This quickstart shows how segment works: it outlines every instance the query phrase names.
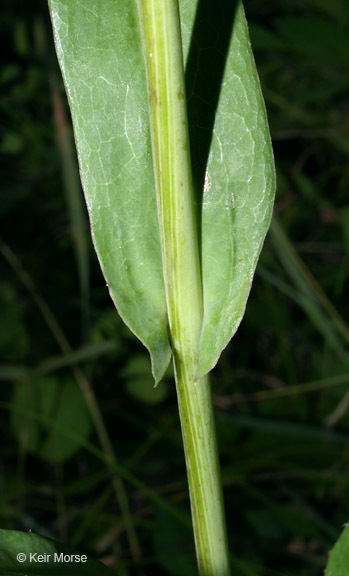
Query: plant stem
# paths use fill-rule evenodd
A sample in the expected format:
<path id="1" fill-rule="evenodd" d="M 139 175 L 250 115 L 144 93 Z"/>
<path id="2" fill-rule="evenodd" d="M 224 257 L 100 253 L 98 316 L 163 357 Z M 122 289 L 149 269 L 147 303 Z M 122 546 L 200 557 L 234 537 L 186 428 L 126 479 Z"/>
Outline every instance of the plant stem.
<path id="1" fill-rule="evenodd" d="M 188 478 L 197 557 L 200 575 L 209 576 L 230 576 L 229 555 L 226 530 L 222 488 L 212 398 L 210 381 L 207 374 L 195 383 L 187 377 L 185 369 L 181 370 L 181 365 L 176 370 L 176 379 L 177 391 Z"/>
<path id="2" fill-rule="evenodd" d="M 177 391 L 188 477 L 198 565 L 201 576 L 229 576 L 230 570 L 219 463 L 210 384 L 207 375 L 198 380 L 196 376 L 198 361 L 199 340 L 203 315 L 202 287 L 192 181 L 179 11 L 178 0 L 140 0 L 143 39 L 148 85 L 152 142 L 164 279 L 169 325 L 175 368 Z"/>
<path id="3" fill-rule="evenodd" d="M 172 345 L 174 350 L 181 350 L 196 368 L 199 338 L 202 320 L 202 293 L 193 196 L 187 116 L 179 16 L 177 0 L 141 0 L 148 84 L 153 153 L 165 288 Z"/>

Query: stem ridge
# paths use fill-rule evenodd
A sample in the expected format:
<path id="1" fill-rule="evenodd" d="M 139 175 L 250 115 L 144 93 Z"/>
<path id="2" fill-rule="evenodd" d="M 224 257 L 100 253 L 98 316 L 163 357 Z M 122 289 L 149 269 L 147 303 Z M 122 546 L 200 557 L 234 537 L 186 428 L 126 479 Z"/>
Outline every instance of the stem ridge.
<path id="1" fill-rule="evenodd" d="M 211 388 L 208 374 L 197 380 L 199 342 L 203 316 L 203 296 L 192 178 L 179 11 L 178 0 L 140 0 L 143 44 L 147 76 L 151 133 L 165 290 L 168 316 L 175 370 L 176 385 L 188 478 L 197 557 L 200 576 L 229 576 L 230 570 L 221 481 Z"/>

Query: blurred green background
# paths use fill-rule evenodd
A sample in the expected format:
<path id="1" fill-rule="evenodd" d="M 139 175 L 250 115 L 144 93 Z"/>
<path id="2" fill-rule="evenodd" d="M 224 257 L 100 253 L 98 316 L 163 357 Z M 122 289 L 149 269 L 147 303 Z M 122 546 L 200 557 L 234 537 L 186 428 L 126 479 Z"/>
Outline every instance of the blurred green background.
<path id="1" fill-rule="evenodd" d="M 91 243 L 65 95 L 55 56 L 47 5 L 40 1 L 3 0 L 1 19 L 2 47 L 1 87 L 0 374 L 0 527 L 34 531 L 70 544 L 105 561 L 119 575 L 192 575 L 196 573 L 184 461 L 172 373 L 154 391 L 147 353 L 120 320 L 113 307 Z M 315 576 L 323 574 L 327 553 L 349 518 L 349 329 L 346 323 L 349 310 L 349 5 L 347 0 L 245 0 L 245 4 L 256 61 L 267 107 L 277 167 L 278 185 L 274 219 L 264 247 L 243 323 L 212 375 L 232 563 L 235 576 Z"/>

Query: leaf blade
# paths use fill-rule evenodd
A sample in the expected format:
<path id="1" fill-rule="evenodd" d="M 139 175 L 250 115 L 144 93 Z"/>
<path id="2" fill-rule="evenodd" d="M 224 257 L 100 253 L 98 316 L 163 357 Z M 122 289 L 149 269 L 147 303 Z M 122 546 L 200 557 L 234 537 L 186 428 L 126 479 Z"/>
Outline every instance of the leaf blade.
<path id="1" fill-rule="evenodd" d="M 221 353 L 238 328 L 244 313 L 256 265 L 271 218 L 275 189 L 275 172 L 271 145 L 264 104 L 249 40 L 248 31 L 242 4 L 239 0 L 230 7 L 230 16 L 233 20 L 232 30 L 226 29 L 227 45 L 221 45 L 226 17 L 226 5 L 209 9 L 200 16 L 208 21 L 208 30 L 212 29 L 213 23 L 216 19 L 215 31 L 218 57 L 226 49 L 225 60 L 221 62 L 222 74 L 220 91 L 209 105 L 216 107 L 212 124 L 212 138 L 209 148 L 201 203 L 202 207 L 201 220 L 202 270 L 204 301 L 204 317 L 200 345 L 198 377 L 211 370 L 218 360 Z M 212 45 L 212 38 L 201 32 L 199 49 L 202 55 Z M 203 95 L 198 81 L 193 87 L 193 107 Z M 213 81 L 212 72 L 213 63 L 208 60 L 207 77 Z M 196 65 L 205 73 L 204 62 L 199 60 Z"/>
<path id="2" fill-rule="evenodd" d="M 66 0 L 49 0 L 57 53 L 64 79 L 72 114 L 82 181 L 89 212 L 94 243 L 101 267 L 108 284 L 110 294 L 123 320 L 150 351 L 154 377 L 158 382 L 167 368 L 171 355 L 167 332 L 167 316 L 162 274 L 162 268 L 150 139 L 146 83 L 136 2 L 121 0 L 116 3 L 111 0 L 101 1 L 88 0 L 83 3 L 73 3 Z"/>
<path id="3" fill-rule="evenodd" d="M 171 352 L 167 334 L 167 320 L 151 147 L 145 72 L 136 2 L 121 0 L 117 3 L 88 0 L 83 6 L 64 0 L 50 0 L 57 50 L 72 110 L 82 178 L 91 219 L 95 247 L 115 305 L 126 323 L 151 352 L 154 378 L 160 381 L 170 360 Z M 193 0 L 180 0 L 183 49 L 187 64 L 189 114 L 195 110 L 189 119 L 194 179 L 196 188 L 198 224 L 201 229 L 201 257 L 204 299 L 204 317 L 200 345 L 198 377 L 209 371 L 217 362 L 221 352 L 236 331 L 243 316 L 257 261 L 270 222 L 275 188 L 275 171 L 265 109 L 249 41 L 247 26 L 240 0 L 215 6 Z M 208 54 L 206 70 L 197 56 L 196 69 L 190 68 L 194 44 L 199 54 Z M 85 27 L 90 30 L 80 46 L 79 30 Z M 220 58 L 221 77 L 213 77 L 217 58 Z M 205 154 L 195 152 L 197 142 L 204 141 Z M 95 81 L 97 96 L 91 100 L 89 88 Z M 223 60 L 220 36 L 227 40 Z M 74 86 L 88 86 L 79 97 Z M 85 119 L 88 114 L 97 116 L 97 123 Z M 99 139 L 104 148 L 90 146 Z M 229 18 L 234 25 L 223 28 Z M 80 102 L 85 114 L 79 115 Z M 104 44 L 110 39 L 112 49 Z M 199 106 L 206 99 L 206 109 Z M 67 27 L 62 33 L 62 21 Z M 93 52 L 89 43 L 93 38 Z"/>
<path id="4" fill-rule="evenodd" d="M 328 563 L 326 567 L 325 576 L 347 576 L 349 567 L 349 527 L 346 526 L 338 540 L 332 550 L 330 551 Z"/>

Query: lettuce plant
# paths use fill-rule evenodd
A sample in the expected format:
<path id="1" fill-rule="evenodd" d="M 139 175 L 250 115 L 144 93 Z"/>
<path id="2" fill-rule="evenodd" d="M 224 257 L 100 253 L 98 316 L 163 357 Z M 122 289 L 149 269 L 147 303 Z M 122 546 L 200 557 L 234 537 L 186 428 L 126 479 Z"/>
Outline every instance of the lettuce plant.
<path id="1" fill-rule="evenodd" d="M 209 373 L 238 327 L 244 312 L 257 261 L 271 217 L 275 186 L 273 156 L 264 105 L 251 49 L 241 1 L 217 2 L 193 0 L 49 0 L 57 53 L 71 109 L 82 181 L 89 213 L 94 244 L 112 299 L 124 321 L 149 350 L 155 383 L 159 384 L 171 360 L 174 364 L 177 393 L 184 445 L 199 573 L 206 576 L 225 576 L 230 574 L 229 557 Z"/>
<path id="2" fill-rule="evenodd" d="M 275 184 L 273 158 L 264 105 L 249 42 L 247 26 L 241 2 L 213 3 L 193 0 L 101 0 L 49 0 L 57 52 L 71 108 L 82 181 L 89 212 L 95 248 L 113 301 L 124 321 L 149 350 L 155 383 L 160 382 L 172 357 L 174 363 L 177 392 L 186 460 L 199 574 L 230 574 L 229 559 L 210 383 L 208 374 L 238 327 L 243 315 L 256 264 L 271 217 Z"/>

